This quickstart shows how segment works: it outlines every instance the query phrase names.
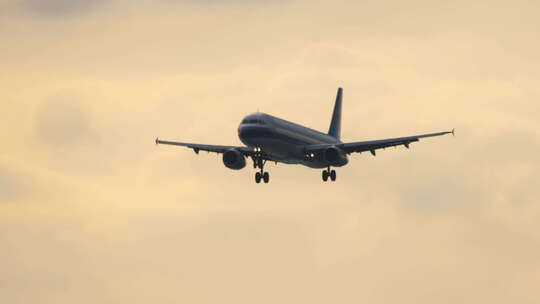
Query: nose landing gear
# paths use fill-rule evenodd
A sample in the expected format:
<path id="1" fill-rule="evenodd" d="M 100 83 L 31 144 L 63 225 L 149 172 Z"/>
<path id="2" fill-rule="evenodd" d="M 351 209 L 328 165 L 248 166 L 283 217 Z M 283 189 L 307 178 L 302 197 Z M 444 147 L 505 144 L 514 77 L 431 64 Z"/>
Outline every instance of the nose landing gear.
<path id="1" fill-rule="evenodd" d="M 322 171 L 322 179 L 325 183 L 330 177 L 331 181 L 335 181 L 337 177 L 336 175 L 336 171 L 335 170 L 331 170 L 329 166 L 326 170 Z"/>

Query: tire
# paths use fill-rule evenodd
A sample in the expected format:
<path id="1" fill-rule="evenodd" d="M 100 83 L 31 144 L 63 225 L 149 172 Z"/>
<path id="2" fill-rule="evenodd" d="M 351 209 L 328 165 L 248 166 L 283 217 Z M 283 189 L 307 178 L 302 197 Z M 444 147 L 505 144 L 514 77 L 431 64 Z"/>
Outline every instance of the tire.
<path id="1" fill-rule="evenodd" d="M 335 181 L 337 176 L 336 177 L 336 172 L 335 170 L 331 170 L 330 173 L 330 177 L 332 181 Z"/>
<path id="2" fill-rule="evenodd" d="M 255 177 L 255 179 L 256 183 L 260 183 L 261 181 L 261 176 L 260 172 L 256 172 Z"/>
<path id="3" fill-rule="evenodd" d="M 325 183 L 328 179 L 328 173 L 325 169 L 323 172 L 322 170 L 322 178 Z"/>
<path id="4" fill-rule="evenodd" d="M 268 183 L 269 181 L 269 174 L 268 172 L 264 172 L 263 177 L 262 175 L 264 182 L 264 183 Z"/>

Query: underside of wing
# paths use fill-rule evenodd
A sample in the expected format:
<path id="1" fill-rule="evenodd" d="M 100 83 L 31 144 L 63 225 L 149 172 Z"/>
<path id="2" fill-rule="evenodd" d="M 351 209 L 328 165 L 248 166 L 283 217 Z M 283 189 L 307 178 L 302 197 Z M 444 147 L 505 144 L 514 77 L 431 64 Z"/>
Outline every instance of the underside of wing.
<path id="1" fill-rule="evenodd" d="M 454 134 L 454 130 L 450 131 L 440 132 L 412 136 L 396 138 L 368 141 L 346 143 L 342 144 L 341 148 L 347 153 L 357 152 L 361 152 L 370 151 L 373 155 L 375 150 L 394 146 L 398 146 L 402 145 L 408 148 L 411 143 L 419 141 L 421 137 L 422 138 L 440 136 L 447 134 Z"/>
<path id="2" fill-rule="evenodd" d="M 454 130 L 450 131 L 440 132 L 404 137 L 394 138 L 378 140 L 366 141 L 343 143 L 333 145 L 331 144 L 325 144 L 311 145 L 306 147 L 306 152 L 309 153 L 324 150 L 331 146 L 337 147 L 341 149 L 348 154 L 355 152 L 361 152 L 370 151 L 374 156 L 377 149 L 383 149 L 389 147 L 404 145 L 407 149 L 411 143 L 419 141 L 421 137 L 422 138 L 430 137 L 439 136 L 447 134 L 454 134 Z"/>
<path id="3" fill-rule="evenodd" d="M 234 149 L 240 152 L 246 156 L 252 155 L 253 151 L 249 148 L 245 146 L 237 146 L 215 145 L 199 144 L 171 141 L 161 140 L 156 137 L 155 143 L 158 144 L 181 146 L 193 149 L 195 153 L 199 154 L 199 151 L 205 151 L 219 153 L 225 153 L 226 151 Z"/>

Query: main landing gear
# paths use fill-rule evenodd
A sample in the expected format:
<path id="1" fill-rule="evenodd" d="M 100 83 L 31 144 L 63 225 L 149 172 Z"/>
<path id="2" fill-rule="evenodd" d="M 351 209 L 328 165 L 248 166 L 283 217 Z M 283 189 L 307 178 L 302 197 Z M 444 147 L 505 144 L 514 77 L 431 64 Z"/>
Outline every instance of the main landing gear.
<path id="1" fill-rule="evenodd" d="M 322 178 L 325 183 L 328 179 L 330 176 L 331 181 L 335 181 L 336 179 L 336 174 L 335 170 L 331 170 L 329 165 L 329 167 L 326 170 L 322 171 Z"/>
<path id="2" fill-rule="evenodd" d="M 256 172 L 255 177 L 256 184 L 261 182 L 261 178 L 264 182 L 264 183 L 268 183 L 269 181 L 269 173 L 267 172 Z"/>
<path id="3" fill-rule="evenodd" d="M 259 168 L 261 172 L 256 172 L 255 177 L 255 181 L 256 183 L 260 183 L 263 179 L 264 183 L 268 183 L 269 181 L 269 173 L 264 171 L 264 166 L 267 160 L 263 160 L 262 155 L 262 154 L 259 147 L 258 153 L 256 153 L 253 157 L 254 164 L 254 168 Z"/>

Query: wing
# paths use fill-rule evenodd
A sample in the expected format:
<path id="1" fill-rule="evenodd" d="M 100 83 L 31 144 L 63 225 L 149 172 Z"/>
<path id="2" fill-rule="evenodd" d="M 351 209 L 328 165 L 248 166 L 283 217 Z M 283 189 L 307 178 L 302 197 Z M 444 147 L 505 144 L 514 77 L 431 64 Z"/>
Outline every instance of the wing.
<path id="1" fill-rule="evenodd" d="M 355 142 L 336 144 L 336 147 L 340 148 L 348 154 L 355 152 L 362 152 L 369 151 L 375 156 L 375 150 L 379 149 L 383 149 L 389 147 L 402 145 L 409 149 L 410 143 L 419 141 L 420 138 L 439 136 L 447 134 L 454 134 L 454 130 L 450 131 L 440 132 L 404 137 L 394 138 L 378 140 L 368 141 Z M 315 145 L 307 146 L 306 149 L 307 152 L 313 152 L 327 148 L 332 145 L 324 144 L 326 145 Z"/>
<path id="2" fill-rule="evenodd" d="M 156 138 L 155 143 L 158 144 L 172 145 L 181 146 L 193 149 L 195 153 L 199 153 L 200 150 L 204 151 L 220 153 L 223 153 L 229 150 L 234 149 L 238 150 L 238 151 L 247 156 L 251 156 L 253 152 L 250 148 L 243 146 L 234 146 L 212 145 L 199 144 L 169 141 L 161 140 L 158 138 Z"/>

